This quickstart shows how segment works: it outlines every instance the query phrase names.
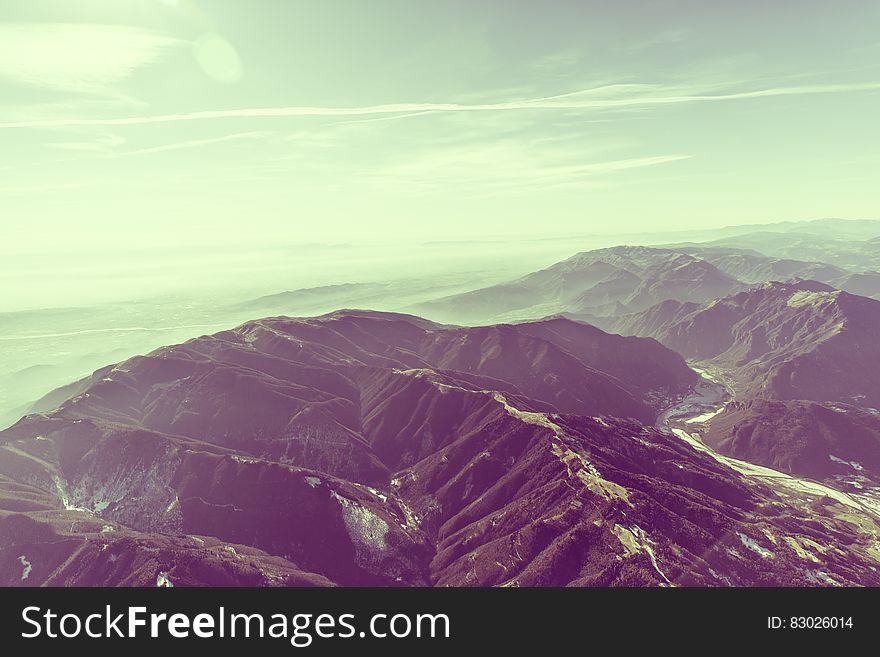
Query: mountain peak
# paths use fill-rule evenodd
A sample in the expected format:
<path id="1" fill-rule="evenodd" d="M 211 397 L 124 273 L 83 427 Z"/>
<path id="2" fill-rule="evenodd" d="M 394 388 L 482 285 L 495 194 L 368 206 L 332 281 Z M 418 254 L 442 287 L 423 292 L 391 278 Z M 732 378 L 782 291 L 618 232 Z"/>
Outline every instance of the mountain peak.
<path id="1" fill-rule="evenodd" d="M 807 291 L 805 292 L 832 292 L 836 289 L 828 284 L 813 280 L 797 278 L 787 281 L 768 281 L 759 286 L 758 289 L 771 290 L 778 291 L 782 293 Z"/>
<path id="2" fill-rule="evenodd" d="M 662 343 L 689 358 L 708 359 L 729 370 L 740 398 L 799 399 L 818 401 L 844 401 L 867 407 L 880 407 L 880 374 L 874 364 L 880 359 L 880 346 L 876 339 L 876 327 L 880 325 L 880 301 L 847 293 L 818 282 L 806 280 L 785 283 L 773 281 L 697 307 L 678 304 L 655 307 L 619 320 L 617 328 L 627 332 L 655 337 Z"/>

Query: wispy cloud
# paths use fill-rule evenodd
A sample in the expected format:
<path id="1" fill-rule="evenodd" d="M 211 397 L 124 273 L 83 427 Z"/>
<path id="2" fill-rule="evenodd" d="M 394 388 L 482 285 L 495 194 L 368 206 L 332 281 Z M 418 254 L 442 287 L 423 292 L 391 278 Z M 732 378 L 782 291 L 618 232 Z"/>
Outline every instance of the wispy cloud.
<path id="1" fill-rule="evenodd" d="M 92 186 L 94 184 L 82 183 L 47 183 L 43 184 L 25 185 L 0 186 L 0 194 L 23 194 L 28 195 L 36 193 L 41 193 L 79 189 Z"/>
<path id="2" fill-rule="evenodd" d="M 152 154 L 194 148 L 232 141 L 251 140 L 258 139 L 264 137 L 266 133 L 257 131 L 252 132 L 247 132 L 231 134 L 218 137 L 195 140 L 191 140 L 166 144 L 137 150 L 127 151 L 123 155 L 135 155 Z"/>
<path id="3" fill-rule="evenodd" d="M 598 157 L 611 146 L 598 148 L 591 154 L 587 147 L 576 153 L 556 145 L 512 139 L 477 144 L 471 143 L 420 153 L 404 160 L 395 157 L 391 162 L 376 165 L 368 170 L 352 171 L 347 180 L 357 179 L 384 190 L 393 188 L 408 194 L 417 194 L 454 189 L 457 194 L 489 196 L 501 193 L 506 194 L 571 186 L 609 186 L 609 175 L 629 170 L 656 166 L 688 159 L 690 155 L 674 154 L 609 159 L 606 153 L 603 159 L 582 160 L 586 156 Z"/>
<path id="4" fill-rule="evenodd" d="M 395 114 L 387 116 L 381 116 L 376 118 L 358 119 L 348 120 L 339 122 L 340 125 L 349 125 L 370 123 L 391 121 L 409 118 L 413 117 L 433 114 L 435 112 L 431 110 L 424 110 L 422 111 L 412 112 L 401 114 Z"/>
<path id="5" fill-rule="evenodd" d="M 621 50 L 634 54 L 640 54 L 646 51 L 661 47 L 668 47 L 674 44 L 680 44 L 686 41 L 689 36 L 689 30 L 681 27 L 679 28 L 666 30 L 646 37 L 641 40 L 630 41 L 626 42 L 621 45 Z"/>
<path id="6" fill-rule="evenodd" d="M 181 43 L 175 38 L 125 25 L 49 23 L 0 23 L 0 79 L 31 86 L 70 92 L 93 93 L 105 93 L 110 86 L 127 78 L 137 69 L 158 60 L 167 49 Z"/>
<path id="7" fill-rule="evenodd" d="M 104 134 L 90 140 L 75 140 L 59 142 L 55 142 L 48 145 L 52 148 L 69 151 L 74 151 L 98 153 L 111 153 L 126 142 L 125 137 L 117 134 Z"/>
<path id="8" fill-rule="evenodd" d="M 96 138 L 88 141 L 81 140 L 50 143 L 50 147 L 62 150 L 87 152 L 108 155 L 133 156 L 155 154 L 196 148 L 234 141 L 256 140 L 264 137 L 269 133 L 257 131 L 251 131 L 224 135 L 215 137 L 166 143 L 154 146 L 121 151 L 119 147 L 127 143 L 125 138 L 116 134 L 100 135 Z"/>
<path id="9" fill-rule="evenodd" d="M 582 60 L 584 56 L 584 52 L 582 48 L 569 48 L 564 50 L 552 53 L 544 56 L 540 58 L 532 64 L 532 69 L 543 75 L 551 75 L 556 76 L 569 75 L 577 66 Z"/>
<path id="10" fill-rule="evenodd" d="M 678 161 L 691 158 L 687 155 L 661 155 L 663 156 L 643 157 L 609 161 L 591 164 L 582 165 L 574 168 L 576 173 L 587 174 L 597 174 L 610 173 L 629 169 L 640 168 Z"/>
<path id="11" fill-rule="evenodd" d="M 68 118 L 0 123 L 0 129 L 143 125 L 175 122 L 246 118 L 345 117 L 435 113 L 497 112 L 547 110 L 558 111 L 620 110 L 634 108 L 743 100 L 786 96 L 862 92 L 880 90 L 880 80 L 860 83 L 782 86 L 725 93 L 682 92 L 682 88 L 666 88 L 656 85 L 629 84 L 625 85 L 610 85 L 565 94 L 493 103 L 404 103 L 349 107 L 294 106 L 268 108 L 252 108 L 200 111 L 188 113 L 112 118 Z"/>

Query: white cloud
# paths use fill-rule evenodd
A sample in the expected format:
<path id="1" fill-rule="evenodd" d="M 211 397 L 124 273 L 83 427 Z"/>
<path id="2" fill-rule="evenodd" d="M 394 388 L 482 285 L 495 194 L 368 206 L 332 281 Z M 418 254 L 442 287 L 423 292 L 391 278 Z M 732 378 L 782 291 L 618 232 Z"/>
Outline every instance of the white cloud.
<path id="1" fill-rule="evenodd" d="M 641 84 L 611 85 L 559 95 L 491 103 L 405 103 L 350 107 L 297 106 L 199 111 L 190 113 L 112 118 L 74 118 L 8 122 L 0 124 L 0 129 L 85 126 L 121 126 L 241 118 L 346 117 L 434 113 L 447 113 L 529 111 L 602 111 L 672 105 L 754 99 L 781 96 L 844 93 L 880 90 L 880 80 L 860 83 L 787 86 L 721 93 L 706 93 L 696 89 L 688 90 Z"/>
<path id="2" fill-rule="evenodd" d="M 469 144 L 428 152 L 384 165 L 377 164 L 369 170 L 353 175 L 381 189 L 394 188 L 416 194 L 453 188 L 458 194 L 487 195 L 576 185 L 581 186 L 608 186 L 606 176 L 627 170 L 655 166 L 687 159 L 690 155 L 674 154 L 614 159 L 581 160 L 586 156 L 601 156 L 608 148 L 597 147 L 593 153 L 586 149 L 579 149 L 576 153 L 534 143 L 525 143 L 519 140 L 502 140 L 483 144 Z"/>
<path id="3" fill-rule="evenodd" d="M 254 140 L 265 136 L 265 133 L 259 132 L 245 132 L 226 135 L 218 137 L 170 143 L 126 152 L 125 155 L 134 155 L 149 154 L 180 150 L 233 141 L 248 140 Z"/>
<path id="4" fill-rule="evenodd" d="M 164 51 L 180 42 L 176 39 L 163 35 L 124 25 L 45 23 L 0 23 L 0 79 L 31 86 L 67 91 L 90 93 L 103 93 L 110 86 L 127 78 L 137 69 L 158 60 Z"/>
<path id="5" fill-rule="evenodd" d="M 578 171 L 583 174 L 594 174 L 596 175 L 636 168 L 640 168 L 678 161 L 690 158 L 692 156 L 679 154 L 666 155 L 616 160 L 584 165 L 577 167 Z"/>
<path id="6" fill-rule="evenodd" d="M 114 134 L 106 134 L 100 135 L 90 140 L 76 140 L 51 143 L 50 147 L 62 150 L 103 153 L 113 153 L 117 147 L 123 145 L 127 140 L 120 135 Z"/>

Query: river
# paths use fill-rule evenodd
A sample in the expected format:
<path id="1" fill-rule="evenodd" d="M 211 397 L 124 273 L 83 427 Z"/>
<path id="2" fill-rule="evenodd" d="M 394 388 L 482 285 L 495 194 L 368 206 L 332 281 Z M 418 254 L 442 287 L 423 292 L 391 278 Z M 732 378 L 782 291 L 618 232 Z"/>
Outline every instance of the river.
<path id="1" fill-rule="evenodd" d="M 876 520 L 880 519 L 880 488 L 867 488 L 861 493 L 844 492 L 820 482 L 791 475 L 787 473 L 720 454 L 703 442 L 702 437 L 708 421 L 725 410 L 726 406 L 735 399 L 733 389 L 724 382 L 724 373 L 692 364 L 691 368 L 701 377 L 690 394 L 661 413 L 656 423 L 658 429 L 672 433 L 696 449 L 709 455 L 717 461 L 731 468 L 747 478 L 764 484 L 772 488 L 783 497 L 829 497 L 851 508 L 868 513 Z"/>

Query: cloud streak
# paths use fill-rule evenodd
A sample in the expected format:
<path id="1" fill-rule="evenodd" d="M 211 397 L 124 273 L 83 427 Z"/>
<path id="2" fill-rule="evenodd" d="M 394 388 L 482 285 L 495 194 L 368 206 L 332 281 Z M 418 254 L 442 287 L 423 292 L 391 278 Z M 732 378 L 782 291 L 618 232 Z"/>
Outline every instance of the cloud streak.
<path id="1" fill-rule="evenodd" d="M 188 113 L 112 118 L 71 118 L 17 121 L 0 123 L 0 129 L 8 129 L 142 125 L 195 121 L 247 118 L 344 117 L 377 117 L 387 115 L 417 115 L 427 113 L 454 113 L 477 112 L 611 110 L 646 107 L 743 100 L 787 96 L 861 92 L 880 90 L 880 80 L 860 83 L 792 86 L 713 94 L 645 93 L 658 90 L 650 85 L 614 85 L 559 95 L 493 103 L 404 103 L 349 107 L 296 106 L 199 111 Z"/>
<path id="2" fill-rule="evenodd" d="M 158 146 L 129 151 L 120 154 L 127 155 L 139 155 L 160 153 L 200 147 L 210 145 L 234 141 L 251 140 L 266 136 L 261 132 L 244 132 L 211 138 L 171 143 Z"/>
<path id="3" fill-rule="evenodd" d="M 426 152 L 403 160 L 397 159 L 385 165 L 379 164 L 367 170 L 353 171 L 346 177 L 346 181 L 358 180 L 381 190 L 393 189 L 411 195 L 455 189 L 457 195 L 478 196 L 524 193 L 561 187 L 582 186 L 606 186 L 613 184 L 609 178 L 626 171 L 661 165 L 689 159 L 689 154 L 669 154 L 611 159 L 599 159 L 585 162 L 572 159 L 569 154 L 534 143 L 526 143 L 512 139 L 477 145 L 471 144 Z M 597 148 L 594 155 L 600 155 L 604 149 Z"/>

